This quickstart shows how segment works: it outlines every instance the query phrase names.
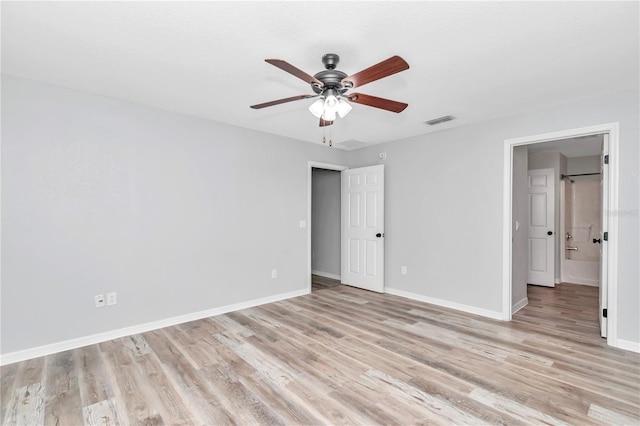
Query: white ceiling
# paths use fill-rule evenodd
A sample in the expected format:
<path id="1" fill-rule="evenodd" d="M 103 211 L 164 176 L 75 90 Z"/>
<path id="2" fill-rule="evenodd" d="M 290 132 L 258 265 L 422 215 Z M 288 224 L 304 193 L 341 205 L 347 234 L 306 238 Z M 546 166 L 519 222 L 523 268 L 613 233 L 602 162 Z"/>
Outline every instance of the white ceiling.
<path id="1" fill-rule="evenodd" d="M 248 105 L 312 92 L 308 84 L 264 62 L 265 57 L 283 59 L 312 75 L 323 69 L 321 58 L 324 53 L 337 53 L 342 58 L 338 68 L 350 75 L 397 53 L 411 65 L 411 69 L 356 89 L 360 92 L 409 103 L 409 107 L 400 115 L 360 105 L 330 129 L 333 141 L 355 148 L 543 108 L 556 104 L 615 91 L 638 89 L 639 35 L 639 2 L 627 2 L 179 2 L 2 2 L 2 71 L 9 74 L 316 143 L 320 143 L 323 131 L 307 108 L 314 100 L 303 100 L 259 110 L 251 110 Z M 449 113 L 459 119 L 432 128 L 422 122 Z"/>
<path id="2" fill-rule="evenodd" d="M 544 142 L 528 145 L 528 152 L 559 152 L 568 158 L 588 156 L 598 156 L 602 154 L 603 136 L 602 134 L 595 134 L 571 138 Z"/>

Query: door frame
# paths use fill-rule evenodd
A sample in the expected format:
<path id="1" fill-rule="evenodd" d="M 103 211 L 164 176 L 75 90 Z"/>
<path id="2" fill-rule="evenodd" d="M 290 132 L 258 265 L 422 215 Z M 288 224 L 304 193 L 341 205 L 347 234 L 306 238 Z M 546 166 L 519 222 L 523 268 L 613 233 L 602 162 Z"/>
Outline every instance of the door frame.
<path id="1" fill-rule="evenodd" d="M 607 230 L 609 237 L 606 247 L 607 253 L 607 306 L 608 310 L 607 325 L 607 344 L 618 348 L 617 329 L 617 306 L 618 220 L 616 213 L 618 208 L 619 156 L 619 122 L 613 122 L 597 125 L 509 139 L 504 140 L 503 175 L 503 260 L 502 319 L 506 321 L 512 321 L 512 220 L 513 208 L 512 204 L 513 172 L 513 151 L 515 146 L 527 145 L 595 134 L 609 134 L 609 140 L 608 152 L 609 158 L 609 163 L 605 171 L 608 175 L 608 209 L 602 212 L 604 222 L 608 224 Z"/>
<path id="2" fill-rule="evenodd" d="M 311 277 L 312 273 L 312 243 L 311 239 L 312 211 L 312 171 L 314 168 L 327 170 L 342 171 L 348 169 L 349 167 L 341 165 L 309 161 L 308 166 L 307 213 L 306 227 L 307 229 L 307 271 L 308 283 L 307 294 L 311 293 L 312 287 L 312 281 Z"/>

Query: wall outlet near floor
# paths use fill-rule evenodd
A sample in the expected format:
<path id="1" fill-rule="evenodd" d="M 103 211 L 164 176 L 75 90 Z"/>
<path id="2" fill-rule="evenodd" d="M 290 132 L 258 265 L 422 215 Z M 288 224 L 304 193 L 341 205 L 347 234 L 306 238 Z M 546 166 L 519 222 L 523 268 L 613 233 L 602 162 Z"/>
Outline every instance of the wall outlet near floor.
<path id="1" fill-rule="evenodd" d="M 95 295 L 94 298 L 95 307 L 97 308 L 104 307 L 105 305 L 105 299 L 103 294 L 98 294 L 100 295 Z"/>
<path id="2" fill-rule="evenodd" d="M 277 278 L 278 271 L 276 270 L 278 269 L 273 269 L 271 272 L 271 278 L 273 279 Z"/>
<path id="3" fill-rule="evenodd" d="M 106 301 L 107 305 L 116 305 L 117 303 L 117 293 L 115 292 L 110 292 L 112 293 L 107 293 L 107 299 Z"/>
<path id="4" fill-rule="evenodd" d="M 407 266 L 401 266 L 401 274 L 403 275 L 407 275 Z"/>

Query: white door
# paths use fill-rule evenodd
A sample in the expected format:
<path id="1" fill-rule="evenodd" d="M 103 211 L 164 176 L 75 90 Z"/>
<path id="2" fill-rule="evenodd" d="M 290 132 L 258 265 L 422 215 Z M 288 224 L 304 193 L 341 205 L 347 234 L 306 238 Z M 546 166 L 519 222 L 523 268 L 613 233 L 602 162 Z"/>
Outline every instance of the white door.
<path id="1" fill-rule="evenodd" d="M 554 229 L 555 205 L 555 169 L 539 169 L 537 170 L 529 170 L 528 176 L 529 198 L 529 242 L 528 283 L 543 286 L 554 287 L 554 267 L 555 253 L 554 246 L 555 242 Z"/>
<path id="2" fill-rule="evenodd" d="M 341 238 L 341 283 L 378 292 L 384 292 L 384 165 L 378 165 L 369 167 L 350 169 L 341 172 L 342 233 Z"/>
<path id="3" fill-rule="evenodd" d="M 608 139 L 609 135 L 605 134 L 603 139 L 601 175 L 601 183 L 602 209 L 600 219 L 600 228 L 601 232 L 600 239 L 600 272 L 599 295 L 599 309 L 600 331 L 602 337 L 607 337 L 607 318 L 603 316 L 604 311 L 607 307 L 607 291 L 608 287 L 607 272 L 608 252 L 606 243 L 604 237 L 604 233 L 608 228 L 606 221 L 605 212 L 608 212 L 608 166 L 604 163 L 604 159 L 608 154 Z"/>

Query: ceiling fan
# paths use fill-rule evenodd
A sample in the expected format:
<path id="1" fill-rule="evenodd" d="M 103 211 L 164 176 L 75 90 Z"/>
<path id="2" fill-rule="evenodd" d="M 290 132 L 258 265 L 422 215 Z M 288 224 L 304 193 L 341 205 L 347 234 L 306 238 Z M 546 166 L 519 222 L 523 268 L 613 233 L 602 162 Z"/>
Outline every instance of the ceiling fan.
<path id="1" fill-rule="evenodd" d="M 345 73 L 336 69 L 339 59 L 338 54 L 328 53 L 321 58 L 326 69 L 312 76 L 283 60 L 277 59 L 266 59 L 265 61 L 301 79 L 310 84 L 314 94 L 300 95 L 281 99 L 250 106 L 254 109 L 259 109 L 293 101 L 312 98 L 318 98 L 309 108 L 310 112 L 320 119 L 319 126 L 331 126 L 338 115 L 341 119 L 352 109 L 351 102 L 378 108 L 397 113 L 402 112 L 409 104 L 359 93 L 345 93 L 349 90 L 383 78 L 408 69 L 409 65 L 405 60 L 398 56 L 394 56 L 359 72 L 349 76 Z"/>

